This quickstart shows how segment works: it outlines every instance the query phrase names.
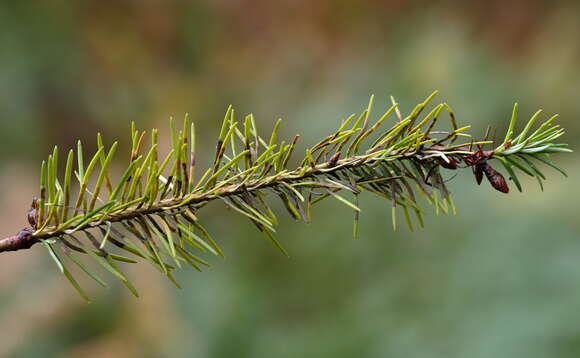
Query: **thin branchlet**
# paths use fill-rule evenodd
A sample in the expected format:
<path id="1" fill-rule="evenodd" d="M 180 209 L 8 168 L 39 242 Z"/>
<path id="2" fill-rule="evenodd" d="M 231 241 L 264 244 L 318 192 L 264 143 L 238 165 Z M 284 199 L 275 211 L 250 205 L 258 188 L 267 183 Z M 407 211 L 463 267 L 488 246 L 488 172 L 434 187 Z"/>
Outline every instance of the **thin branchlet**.
<path id="1" fill-rule="evenodd" d="M 261 136 L 252 115 L 247 115 L 241 123 L 236 120 L 234 109 L 230 106 L 225 115 L 210 168 L 200 171 L 196 166 L 195 127 L 186 115 L 181 128 L 171 119 L 171 152 L 160 158 L 157 149 L 157 129 L 151 132 L 151 146 L 147 148 L 146 132 L 140 132 L 132 123 L 130 163 L 116 182 L 108 169 L 118 147 L 116 142 L 108 149 L 98 134 L 98 150 L 90 159 L 84 158 L 82 143 L 78 143 L 75 166 L 75 151 L 68 151 L 63 178 L 58 178 L 59 152 L 56 147 L 41 168 L 40 197 L 34 200 L 26 218 L 31 225 L 14 236 L 0 241 L 0 252 L 27 249 L 38 243 L 43 243 L 61 271 L 83 298 L 88 297 L 65 265 L 65 257 L 101 285 L 105 281 L 75 254 L 85 256 L 121 280 L 134 295 L 138 293 L 116 262 L 147 261 L 177 285 L 172 272 L 186 263 L 198 271 L 209 264 L 199 254 L 225 256 L 217 242 L 204 227 L 198 215 L 207 203 L 219 199 L 228 208 L 248 218 L 265 237 L 286 256 L 287 252 L 275 236 L 278 219 L 268 197 L 278 198 L 292 218 L 309 222 L 313 205 L 326 198 L 334 198 L 354 212 L 353 237 L 357 236 L 360 211 L 358 195 L 364 191 L 380 196 L 391 203 L 391 216 L 395 228 L 400 212 L 411 231 L 415 221 L 423 227 L 424 204 L 432 205 L 437 213 L 454 213 L 455 209 L 443 171 L 471 168 L 478 184 L 486 177 L 493 188 L 502 193 L 509 192 L 508 182 L 493 163 L 501 163 L 511 181 L 522 191 L 517 172 L 535 177 L 542 188 L 546 177 L 539 168 L 541 163 L 567 174 L 548 158 L 553 153 L 570 152 L 566 145 L 555 142 L 565 131 L 554 123 L 556 116 L 533 128 L 540 112 L 536 113 L 516 137 L 517 103 L 514 109 L 506 136 L 498 146 L 490 140 L 475 141 L 466 132 L 470 127 L 458 127 L 456 115 L 445 102 L 427 110 L 436 94 L 436 91 L 404 117 L 394 98 L 390 107 L 373 121 L 374 96 L 360 115 L 353 114 L 343 121 L 339 129 L 306 150 L 297 167 L 291 168 L 292 157 L 297 151 L 299 135 L 288 141 L 279 141 L 280 119 L 269 136 Z M 436 129 L 445 116 L 450 121 L 451 130 Z"/>

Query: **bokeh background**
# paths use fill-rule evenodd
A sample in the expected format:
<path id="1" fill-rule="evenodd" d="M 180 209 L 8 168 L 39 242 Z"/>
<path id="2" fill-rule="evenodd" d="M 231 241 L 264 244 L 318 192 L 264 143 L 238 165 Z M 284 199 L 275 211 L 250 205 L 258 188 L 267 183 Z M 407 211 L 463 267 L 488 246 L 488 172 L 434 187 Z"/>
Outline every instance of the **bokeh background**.
<path id="1" fill-rule="evenodd" d="M 203 1 L 82 1 L 0 1 L 0 224 L 2 235 L 10 236 L 26 225 L 24 216 L 37 189 L 39 165 L 55 144 L 68 149 L 78 138 L 94 150 L 96 133 L 127 144 L 130 120 L 144 129 L 158 127 L 165 136 L 169 117 L 181 118 L 187 112 L 198 124 L 205 157 L 209 159 L 225 108 L 232 103 L 240 113 L 253 112 L 262 128 L 269 129 L 279 116 L 285 119 L 281 133 L 287 137 L 302 133 L 302 148 L 330 132 L 344 117 L 365 107 L 371 92 L 377 96 L 377 108 L 385 108 L 392 93 L 406 111 L 436 88 L 442 91 L 439 100 L 451 103 L 462 123 L 474 125 L 472 133 L 483 135 L 486 125 L 505 131 L 514 100 L 519 102 L 523 118 L 541 107 L 549 114 L 561 113 L 561 124 L 569 130 L 563 139 L 577 148 L 580 131 L 580 6 L 578 2 L 504 1 L 273 1 L 225 0 Z M 459 212 L 453 217 L 428 215 L 427 228 L 411 233 L 404 226 L 392 232 L 389 205 L 367 196 L 362 200 L 361 239 L 351 240 L 351 211 L 330 201 L 321 205 L 309 225 L 283 218 L 278 235 L 292 255 L 286 260 L 244 220 L 217 205 L 208 207 L 202 218 L 226 250 L 227 260 L 217 260 L 204 274 L 187 270 L 178 274 L 184 289 L 179 290 L 146 264 L 128 268 L 143 297 L 136 299 L 117 284 L 105 291 L 86 283 L 95 302 L 86 305 L 58 272 L 42 247 L 0 256 L 0 357 L 576 357 L 580 355 L 580 236 L 578 179 L 580 164 L 575 153 L 556 159 L 571 175 L 567 180 L 551 170 L 544 193 L 525 177 L 525 192 L 504 196 L 485 184 L 478 188 L 469 174 L 460 175 L 451 186 Z"/>

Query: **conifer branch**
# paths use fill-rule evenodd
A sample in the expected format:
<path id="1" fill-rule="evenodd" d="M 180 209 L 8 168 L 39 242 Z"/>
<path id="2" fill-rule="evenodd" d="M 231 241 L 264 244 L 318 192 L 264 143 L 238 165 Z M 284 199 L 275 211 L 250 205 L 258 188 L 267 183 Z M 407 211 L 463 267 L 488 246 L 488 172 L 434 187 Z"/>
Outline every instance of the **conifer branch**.
<path id="1" fill-rule="evenodd" d="M 187 263 L 197 270 L 209 265 L 199 254 L 224 255 L 218 244 L 202 225 L 198 216 L 201 209 L 211 201 L 220 200 L 229 208 L 246 217 L 286 256 L 286 251 L 274 236 L 278 219 L 267 198 L 278 197 L 292 218 L 309 222 L 313 205 L 326 198 L 332 197 L 354 211 L 353 237 L 357 237 L 359 212 L 358 195 L 365 190 L 391 202 L 393 225 L 396 229 L 397 213 L 401 213 L 411 231 L 417 222 L 422 228 L 424 211 L 419 199 L 434 207 L 436 213 L 456 213 L 443 171 L 471 168 L 478 184 L 486 178 L 497 191 L 508 194 L 509 186 L 503 175 L 491 166 L 490 161 L 500 162 L 518 189 L 523 190 L 517 172 L 535 177 L 542 189 L 545 177 L 538 164 L 547 165 L 566 175 L 565 171 L 548 159 L 552 153 L 571 152 L 567 145 L 555 142 L 565 131 L 554 123 L 556 115 L 534 127 L 542 111 L 537 112 L 516 137 L 517 103 L 514 108 L 507 133 L 499 145 L 486 138 L 476 142 L 466 132 L 470 127 L 459 127 L 453 110 L 444 102 L 423 113 L 438 92 L 435 92 L 406 116 L 402 116 L 396 102 L 373 123 L 371 116 L 374 96 L 363 113 L 351 115 L 342 122 L 338 130 L 307 149 L 298 167 L 291 169 L 290 163 L 299 139 L 298 135 L 288 142 L 278 140 L 279 120 L 269 137 L 260 137 L 252 114 L 238 122 L 233 107 L 228 108 L 218 138 L 213 163 L 198 179 L 195 125 L 186 117 L 179 128 L 170 120 L 172 150 L 164 157 L 158 157 L 158 130 L 151 131 L 150 146 L 146 145 L 146 133 L 131 127 L 132 148 L 129 165 L 117 181 L 108 170 L 117 150 L 117 142 L 107 149 L 99 133 L 96 153 L 87 161 L 81 142 L 67 153 L 63 174 L 59 176 L 59 151 L 57 147 L 41 166 L 39 198 L 34 200 L 27 216 L 31 227 L 23 229 L 16 235 L 0 241 L 0 252 L 28 249 L 38 242 L 43 244 L 61 271 L 83 297 L 88 297 L 65 265 L 64 256 L 102 286 L 107 283 L 80 258 L 86 257 L 122 281 L 134 295 L 138 293 L 116 262 L 135 263 L 140 260 L 149 262 L 179 287 L 171 272 Z M 450 130 L 435 129 L 441 117 L 448 119 Z"/>

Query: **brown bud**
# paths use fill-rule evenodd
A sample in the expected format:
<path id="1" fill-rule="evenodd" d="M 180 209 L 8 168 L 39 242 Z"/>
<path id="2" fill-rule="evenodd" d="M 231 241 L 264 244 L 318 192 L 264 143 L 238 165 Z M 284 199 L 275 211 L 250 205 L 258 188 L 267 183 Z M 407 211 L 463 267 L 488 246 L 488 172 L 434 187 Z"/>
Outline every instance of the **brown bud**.
<path id="1" fill-rule="evenodd" d="M 483 171 L 492 186 L 497 190 L 503 193 L 509 193 L 509 188 L 507 183 L 502 174 L 493 169 L 489 164 L 485 163 L 483 167 Z"/>

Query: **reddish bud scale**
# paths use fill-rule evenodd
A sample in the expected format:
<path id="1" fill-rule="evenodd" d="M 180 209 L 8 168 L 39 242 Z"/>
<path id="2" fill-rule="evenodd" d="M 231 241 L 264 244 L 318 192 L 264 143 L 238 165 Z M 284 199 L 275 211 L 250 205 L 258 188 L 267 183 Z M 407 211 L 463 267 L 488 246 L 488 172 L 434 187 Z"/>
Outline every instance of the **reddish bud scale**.
<path id="1" fill-rule="evenodd" d="M 340 156 L 340 152 L 336 152 L 330 159 L 328 163 L 328 167 L 330 168 L 335 167 L 338 161 Z"/>
<path id="2" fill-rule="evenodd" d="M 29 223 L 33 229 L 36 229 L 38 224 L 38 203 L 36 199 L 34 199 L 31 205 L 30 209 L 27 213 L 27 219 Z"/>

